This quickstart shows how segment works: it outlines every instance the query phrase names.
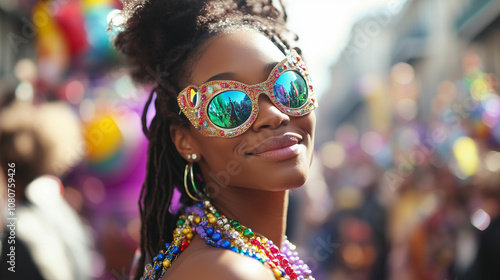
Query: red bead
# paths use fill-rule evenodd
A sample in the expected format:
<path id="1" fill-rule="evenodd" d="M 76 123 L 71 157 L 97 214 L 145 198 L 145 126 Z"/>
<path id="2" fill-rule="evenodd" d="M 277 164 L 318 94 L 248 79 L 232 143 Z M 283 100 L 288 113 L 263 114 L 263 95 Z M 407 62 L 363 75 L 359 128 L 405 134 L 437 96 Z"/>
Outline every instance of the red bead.
<path id="1" fill-rule="evenodd" d="M 270 251 L 274 254 L 280 253 L 279 252 L 279 251 L 277 247 L 275 246 L 274 246 L 270 248 Z"/>
<path id="2" fill-rule="evenodd" d="M 180 247 L 181 251 L 183 251 L 188 247 L 189 243 L 186 241 L 184 241 L 182 242 Z"/>
<path id="3" fill-rule="evenodd" d="M 290 276 L 293 272 L 294 274 L 294 271 L 290 266 L 285 269 L 286 274 Z"/>
<path id="4" fill-rule="evenodd" d="M 289 275 L 292 280 L 297 278 L 299 276 L 294 272 Z"/>
<path id="5" fill-rule="evenodd" d="M 227 88 L 230 86 L 226 83 L 222 83 L 220 84 L 222 88 Z"/>
<path id="6" fill-rule="evenodd" d="M 283 259 L 282 258 L 281 263 L 283 266 L 288 266 L 289 265 L 289 261 L 287 259 Z"/>

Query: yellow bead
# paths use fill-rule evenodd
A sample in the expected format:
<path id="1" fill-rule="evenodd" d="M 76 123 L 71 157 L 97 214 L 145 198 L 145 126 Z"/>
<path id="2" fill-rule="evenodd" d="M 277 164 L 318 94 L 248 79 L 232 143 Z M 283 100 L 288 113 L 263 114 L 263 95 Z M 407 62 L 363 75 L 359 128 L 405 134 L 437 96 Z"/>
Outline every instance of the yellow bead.
<path id="1" fill-rule="evenodd" d="M 190 240 L 193 238 L 193 234 L 192 233 L 188 233 L 187 235 L 186 233 L 186 237 L 189 241 Z"/>
<path id="2" fill-rule="evenodd" d="M 195 216 L 194 220 L 196 224 L 200 223 L 201 220 L 199 216 Z"/>
<path id="3" fill-rule="evenodd" d="M 185 228 L 184 228 L 182 232 L 184 233 L 182 234 L 187 234 L 191 232 L 191 229 L 187 227 Z"/>
<path id="4" fill-rule="evenodd" d="M 273 270 L 275 274 L 276 278 L 280 279 L 281 277 L 282 279 L 281 272 L 276 268 L 273 269 Z"/>
<path id="5" fill-rule="evenodd" d="M 212 224 L 215 223 L 216 223 L 217 219 L 213 216 L 212 216 L 208 218 L 208 222 Z"/>
<path id="6" fill-rule="evenodd" d="M 163 262 L 163 264 L 164 268 L 168 268 L 171 264 L 171 261 L 169 259 L 165 259 Z"/>

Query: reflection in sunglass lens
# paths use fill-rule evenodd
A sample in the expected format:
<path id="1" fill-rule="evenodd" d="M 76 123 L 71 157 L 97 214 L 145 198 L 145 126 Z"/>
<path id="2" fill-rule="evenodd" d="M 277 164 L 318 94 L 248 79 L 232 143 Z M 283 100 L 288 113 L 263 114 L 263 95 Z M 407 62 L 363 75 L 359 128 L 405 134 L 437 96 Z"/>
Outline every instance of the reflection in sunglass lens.
<path id="1" fill-rule="evenodd" d="M 229 129 L 237 127 L 243 124 L 250 116 L 252 109 L 252 104 L 250 98 L 244 93 L 240 91 L 236 91 L 227 91 L 219 94 L 211 100 L 208 106 L 208 115 L 212 123 L 220 127 Z"/>
<path id="2" fill-rule="evenodd" d="M 274 88 L 274 92 L 276 97 L 279 102 L 289 108 L 298 108 L 305 104 L 308 98 L 308 90 L 307 85 L 304 79 L 300 74 L 295 71 L 287 71 L 282 73 L 275 83 Z"/>

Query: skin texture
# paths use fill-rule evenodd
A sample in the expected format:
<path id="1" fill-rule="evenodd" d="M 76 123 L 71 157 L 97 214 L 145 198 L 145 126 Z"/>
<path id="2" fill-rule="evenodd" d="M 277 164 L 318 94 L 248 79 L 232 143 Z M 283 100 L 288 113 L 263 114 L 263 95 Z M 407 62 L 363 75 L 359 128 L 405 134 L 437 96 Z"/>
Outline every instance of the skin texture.
<path id="1" fill-rule="evenodd" d="M 286 226 L 286 214 L 288 203 L 288 190 L 302 186 L 306 179 L 312 158 L 315 121 L 314 112 L 302 117 L 292 117 L 280 112 L 264 94 L 259 99 L 259 112 L 256 120 L 249 130 L 237 137 L 227 139 L 223 138 L 203 136 L 194 128 L 171 127 L 172 137 L 178 151 L 187 159 L 187 155 L 195 153 L 199 156 L 195 161 L 200 167 L 214 206 L 231 219 L 235 219 L 255 232 L 263 235 L 280 245 L 283 240 Z M 242 29 L 229 33 L 225 33 L 209 39 L 201 48 L 201 54 L 193 66 L 189 84 L 199 85 L 211 79 L 231 79 L 250 85 L 259 83 L 267 79 L 272 67 L 286 57 L 268 38 L 252 30 Z M 272 272 L 254 259 L 242 256 L 229 251 L 208 246 L 199 237 L 195 237 L 187 250 L 183 253 L 165 275 L 169 279 L 196 279 L 201 276 L 205 279 L 274 279 Z M 269 139 L 293 134 L 301 140 L 295 145 L 298 154 L 288 158 L 276 160 L 248 153 Z M 198 269 L 193 269 L 195 264 Z"/>

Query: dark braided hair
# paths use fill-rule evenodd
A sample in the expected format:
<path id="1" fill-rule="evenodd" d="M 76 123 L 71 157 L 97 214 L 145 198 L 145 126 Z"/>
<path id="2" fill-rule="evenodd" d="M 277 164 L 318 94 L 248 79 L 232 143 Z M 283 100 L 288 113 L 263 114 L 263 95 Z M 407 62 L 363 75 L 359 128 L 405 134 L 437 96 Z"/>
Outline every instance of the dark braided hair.
<path id="1" fill-rule="evenodd" d="M 126 20 L 122 26 L 110 26 L 115 30 L 120 30 L 114 40 L 115 47 L 127 57 L 131 66 L 131 75 L 137 83 L 152 84 L 153 88 L 146 103 L 142 117 L 143 130 L 149 141 L 146 178 L 140 195 L 139 206 L 142 223 L 141 230 L 141 257 L 136 271 L 135 280 L 142 276 L 147 256 L 153 255 L 164 247 L 163 243 L 172 241 L 172 233 L 175 229 L 178 214 L 169 212 L 174 188 L 178 189 L 181 194 L 181 203 L 188 205 L 193 203 L 183 189 L 183 172 L 187 162 L 178 152 L 171 139 L 170 125 L 185 126 L 190 125 L 186 117 L 180 111 L 177 102 L 177 95 L 186 83 L 198 54 L 199 48 L 207 39 L 226 31 L 241 28 L 251 28 L 265 35 L 283 52 L 290 49 L 289 39 L 297 40 L 284 26 L 287 18 L 283 4 L 279 1 L 280 9 L 274 6 L 271 0 L 197 0 L 147 0 L 138 2 L 129 2 L 124 4 L 123 14 Z M 154 99 L 156 114 L 148 129 L 146 121 L 147 111 Z"/>

